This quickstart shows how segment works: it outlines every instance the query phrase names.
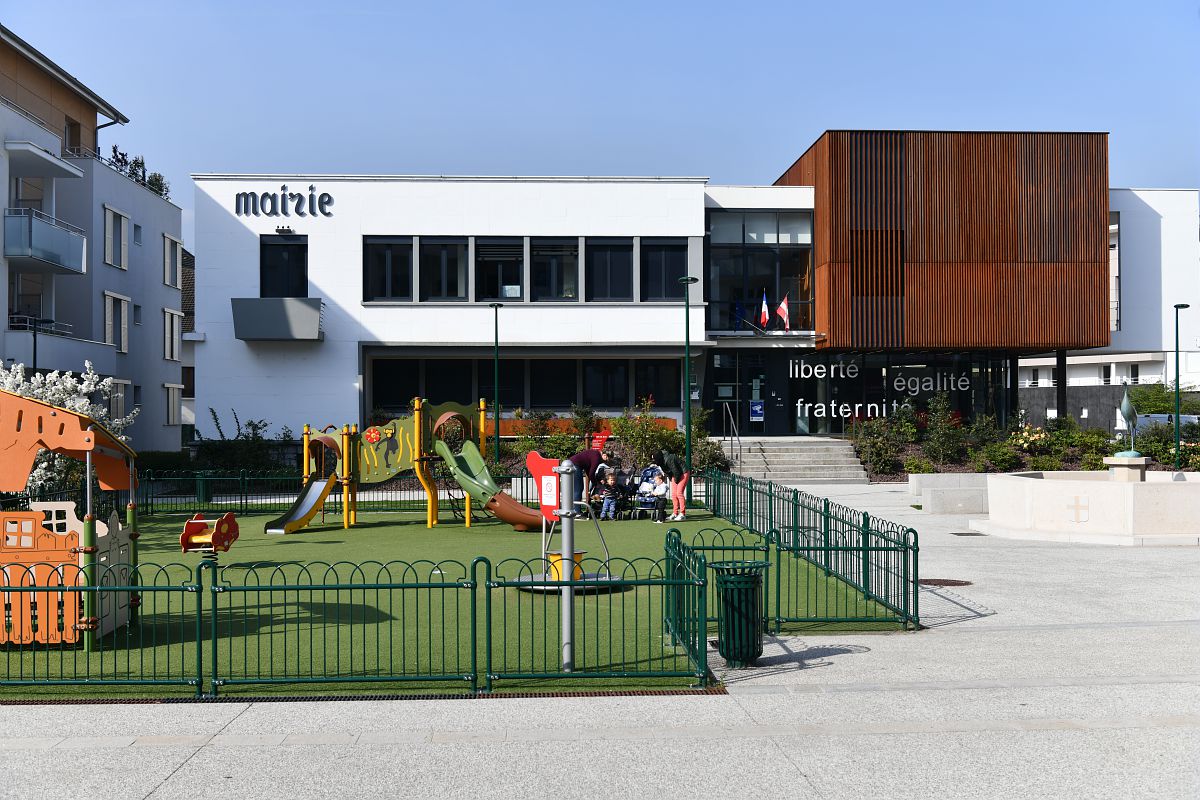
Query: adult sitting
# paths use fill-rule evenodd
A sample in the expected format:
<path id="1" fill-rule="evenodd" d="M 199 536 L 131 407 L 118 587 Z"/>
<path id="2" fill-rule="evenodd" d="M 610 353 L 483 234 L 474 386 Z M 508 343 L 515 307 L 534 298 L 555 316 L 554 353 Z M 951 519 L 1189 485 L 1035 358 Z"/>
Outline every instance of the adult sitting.
<path id="1" fill-rule="evenodd" d="M 686 509 L 685 489 L 690 476 L 683 461 L 673 454 L 665 450 L 660 450 L 658 457 L 658 463 L 669 479 L 671 485 L 672 515 L 668 518 L 673 521 L 681 521 L 685 519 Z"/>
<path id="2" fill-rule="evenodd" d="M 586 480 L 590 486 L 598 486 L 600 481 L 597 473 L 600 467 L 608 461 L 610 457 L 608 452 L 594 449 L 587 449 L 572 455 L 569 459 L 575 466 L 578 473 L 574 488 L 574 501 L 582 501 L 584 489 L 584 481 Z"/>

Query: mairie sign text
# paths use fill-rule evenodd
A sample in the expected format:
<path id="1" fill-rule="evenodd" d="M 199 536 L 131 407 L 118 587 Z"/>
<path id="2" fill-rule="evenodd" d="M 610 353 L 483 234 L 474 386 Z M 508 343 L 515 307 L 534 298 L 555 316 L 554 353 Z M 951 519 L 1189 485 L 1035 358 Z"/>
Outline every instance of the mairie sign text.
<path id="1" fill-rule="evenodd" d="M 331 217 L 334 213 L 329 209 L 334 203 L 334 198 L 328 193 L 322 192 L 318 194 L 315 185 L 309 185 L 307 193 L 289 191 L 289 187 L 284 183 L 278 192 L 240 192 L 235 195 L 235 212 L 237 216 L 289 217 L 294 216 L 299 217 L 318 216 Z"/>

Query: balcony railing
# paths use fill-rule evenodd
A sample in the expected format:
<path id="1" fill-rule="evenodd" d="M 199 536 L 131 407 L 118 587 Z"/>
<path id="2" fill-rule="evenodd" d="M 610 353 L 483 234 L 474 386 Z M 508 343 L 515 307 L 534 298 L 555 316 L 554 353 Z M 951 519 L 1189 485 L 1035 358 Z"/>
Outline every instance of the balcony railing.
<path id="1" fill-rule="evenodd" d="M 5 342 L 6 356 L 14 362 L 45 370 L 80 372 L 86 362 L 92 363 L 95 370 L 104 375 L 116 375 L 116 349 L 113 344 L 82 338 L 75 335 L 72 324 L 20 314 L 10 314 L 8 318 L 9 333 Z"/>
<path id="2" fill-rule="evenodd" d="M 48 269 L 53 272 L 69 274 L 83 274 L 85 270 L 85 258 L 86 238 L 83 230 L 33 208 L 7 208 L 4 212 L 4 255 L 14 266 L 37 269 Z"/>
<path id="3" fill-rule="evenodd" d="M 99 162 L 118 174 L 150 192 L 170 202 L 169 198 L 164 196 L 163 192 L 157 190 L 145 181 L 131 175 L 111 160 L 85 146 L 63 147 L 63 157 L 71 159 L 87 159 Z"/>

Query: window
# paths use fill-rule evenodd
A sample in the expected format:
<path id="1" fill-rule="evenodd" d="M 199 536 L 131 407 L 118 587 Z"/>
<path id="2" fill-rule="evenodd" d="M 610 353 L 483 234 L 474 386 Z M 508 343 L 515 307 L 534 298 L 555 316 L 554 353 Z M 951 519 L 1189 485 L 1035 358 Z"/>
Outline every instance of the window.
<path id="1" fill-rule="evenodd" d="M 105 343 L 114 345 L 117 351 L 123 353 L 128 353 L 129 298 L 111 293 L 104 292 L 104 301 Z"/>
<path id="2" fill-rule="evenodd" d="M 586 297 L 588 301 L 633 301 L 632 248 L 632 240 L 605 240 L 589 239 L 586 243 Z"/>
<path id="3" fill-rule="evenodd" d="M 183 366 L 181 370 L 182 381 L 183 385 L 182 396 L 185 399 L 195 399 L 195 366 Z"/>
<path id="4" fill-rule="evenodd" d="M 1112 382 L 1112 372 L 1111 365 L 1106 365 L 1101 368 L 1101 385 L 1110 385 Z"/>
<path id="5" fill-rule="evenodd" d="M 629 403 L 628 363 L 624 360 L 584 360 L 583 365 L 583 403 L 599 409 L 618 409 L 626 407 Z"/>
<path id="6" fill-rule="evenodd" d="M 578 297 L 578 239 L 531 239 L 531 298 L 534 302 L 543 301 L 576 301 Z"/>
<path id="7" fill-rule="evenodd" d="M 1140 370 L 1138 364 L 1131 364 L 1129 368 L 1129 375 L 1130 377 L 1129 382 L 1135 385 L 1140 383 Z"/>
<path id="8" fill-rule="evenodd" d="M 687 259 L 688 253 L 686 240 L 652 240 L 642 239 L 641 244 L 641 300 L 646 301 L 663 301 L 684 300 L 684 286 L 678 281 L 687 275 Z"/>
<path id="9" fill-rule="evenodd" d="M 140 407 L 142 404 L 142 389 L 141 385 L 136 385 L 136 383 L 133 387 L 133 402 L 136 407 Z"/>
<path id="10" fill-rule="evenodd" d="M 1037 368 L 1032 368 L 1031 373 L 1030 386 L 1035 387 L 1040 386 L 1040 382 L 1039 371 Z"/>
<path id="11" fill-rule="evenodd" d="M 413 359 L 377 359 L 372 362 L 372 386 L 373 408 L 383 410 L 388 414 L 411 412 L 411 400 L 421 394 L 420 385 L 420 361 Z"/>
<path id="12" fill-rule="evenodd" d="M 530 361 L 530 407 L 542 409 L 547 408 L 565 409 L 578 402 L 577 373 L 577 361 L 569 359 L 540 359 Z"/>
<path id="13" fill-rule="evenodd" d="M 164 384 L 166 404 L 166 418 L 165 425 L 170 426 L 176 426 L 181 424 L 182 408 L 182 385 L 176 384 Z"/>
<path id="14" fill-rule="evenodd" d="M 399 300 L 408 301 L 412 299 L 412 241 L 410 237 L 364 237 L 364 301 L 389 300 Z"/>
<path id="15" fill-rule="evenodd" d="M 123 380 L 113 379 L 112 390 L 109 399 L 109 415 L 110 419 L 120 419 L 126 415 L 126 407 L 127 398 L 126 394 L 128 390 L 129 383 Z"/>
<path id="16" fill-rule="evenodd" d="M 438 402 L 453 402 L 473 405 L 479 401 L 473 390 L 473 363 L 469 360 L 426 360 L 425 365 L 424 396 Z"/>
<path id="17" fill-rule="evenodd" d="M 500 396 L 499 400 L 501 407 L 510 409 L 525 406 L 525 378 L 526 362 L 521 359 L 507 359 L 501 358 L 499 366 Z M 495 394 L 494 374 L 495 366 L 491 359 L 481 359 L 476 362 L 478 379 L 478 395 L 486 400 L 490 405 L 494 402 Z"/>
<path id="18" fill-rule="evenodd" d="M 178 362 L 181 358 L 181 337 L 183 316 L 181 312 L 163 309 L 164 329 L 164 359 Z"/>
<path id="19" fill-rule="evenodd" d="M 133 308 L 132 316 L 134 325 L 142 325 L 142 306 L 138 304 L 134 304 L 132 308 Z"/>
<path id="20" fill-rule="evenodd" d="M 813 299 L 811 254 L 812 222 L 811 212 L 758 212 L 710 211 L 708 215 L 709 247 L 708 279 L 705 286 L 710 328 L 716 330 L 759 330 L 759 311 L 765 294 L 770 316 L 766 330 L 812 330 L 814 326 L 812 305 Z M 785 298 L 787 302 L 787 320 L 783 319 L 778 312 Z"/>
<path id="21" fill-rule="evenodd" d="M 134 223 L 133 228 L 133 243 L 140 246 L 143 243 L 142 226 Z"/>
<path id="22" fill-rule="evenodd" d="M 1121 331 L 1120 301 L 1121 297 L 1120 270 L 1120 212 L 1109 212 L 1109 272 L 1110 294 L 1110 331 Z"/>
<path id="23" fill-rule="evenodd" d="M 105 263 L 126 270 L 128 263 L 128 238 L 129 220 L 128 216 L 105 204 L 104 231 L 105 229 L 104 258 Z"/>
<path id="24" fill-rule="evenodd" d="M 307 237 L 302 235 L 261 235 L 260 240 L 260 297 L 266 298 L 277 297 L 308 297 L 307 264 Z"/>
<path id="25" fill-rule="evenodd" d="M 467 285 L 467 244 L 465 239 L 420 239 L 420 300 L 425 301 L 453 301 L 466 299 Z"/>
<path id="26" fill-rule="evenodd" d="M 178 240 L 165 234 L 163 234 L 163 284 L 176 288 L 180 288 L 180 281 L 182 266 L 182 258 L 183 244 Z"/>
<path id="27" fill-rule="evenodd" d="M 81 147 L 81 126 L 79 122 L 69 117 L 65 117 L 63 143 L 64 149 L 68 152 L 73 152 L 78 151 Z"/>
<path id="28" fill-rule="evenodd" d="M 663 409 L 682 408 L 681 399 L 681 363 L 677 360 L 639 360 L 635 362 L 634 373 L 635 378 L 634 387 L 635 402 L 640 402 L 646 398 L 652 398 L 656 408 Z"/>
<path id="29" fill-rule="evenodd" d="M 477 239 L 475 247 L 476 293 L 476 300 L 520 300 L 523 296 L 524 243 L 522 239 Z"/>

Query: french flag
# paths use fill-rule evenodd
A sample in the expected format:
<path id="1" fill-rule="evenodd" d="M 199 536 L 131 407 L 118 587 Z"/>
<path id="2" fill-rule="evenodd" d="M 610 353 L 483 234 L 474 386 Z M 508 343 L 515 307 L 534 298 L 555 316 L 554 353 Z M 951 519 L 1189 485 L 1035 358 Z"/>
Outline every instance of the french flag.
<path id="1" fill-rule="evenodd" d="M 765 329 L 769 323 L 770 317 L 767 300 L 767 295 L 764 288 L 760 314 L 760 327 Z"/>

